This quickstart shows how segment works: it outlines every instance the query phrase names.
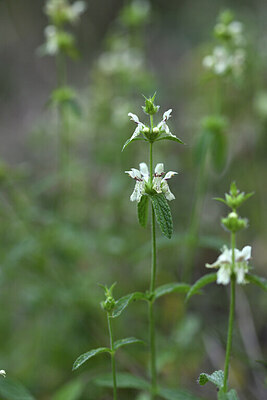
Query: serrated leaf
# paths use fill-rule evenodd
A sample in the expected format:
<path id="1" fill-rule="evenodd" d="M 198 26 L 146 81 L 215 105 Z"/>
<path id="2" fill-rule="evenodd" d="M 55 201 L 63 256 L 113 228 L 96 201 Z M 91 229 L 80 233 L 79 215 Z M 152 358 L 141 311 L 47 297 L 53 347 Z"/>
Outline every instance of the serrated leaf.
<path id="1" fill-rule="evenodd" d="M 193 295 L 198 293 L 200 289 L 209 284 L 217 280 L 217 273 L 209 273 L 211 274 L 207 274 L 201 278 L 193 284 L 188 292 L 186 297 L 186 301 L 188 301 Z"/>
<path id="2" fill-rule="evenodd" d="M 124 346 L 135 343 L 139 343 L 144 344 L 144 341 L 141 340 L 133 337 L 130 337 L 126 338 L 115 341 L 114 345 L 114 349 L 116 350 L 121 347 Z"/>
<path id="3" fill-rule="evenodd" d="M 5 400 L 34 400 L 34 398 L 22 384 L 13 380 L 9 378 L 2 378 L 0 381 L 0 394 L 2 399 Z"/>
<path id="4" fill-rule="evenodd" d="M 142 378 L 132 375 L 128 373 L 117 373 L 116 378 L 117 376 L 117 387 L 120 388 L 127 388 L 145 390 L 149 390 L 151 384 Z M 113 381 L 112 374 L 105 374 L 94 379 L 93 382 L 99 386 L 108 387 L 112 388 L 113 386 Z"/>
<path id="5" fill-rule="evenodd" d="M 141 292 L 135 292 L 130 294 L 129 294 L 121 298 L 116 301 L 114 309 L 113 309 L 111 317 L 114 318 L 118 317 L 131 302 L 137 300 L 147 300 L 147 298 L 145 294 Z"/>
<path id="6" fill-rule="evenodd" d="M 138 137 L 133 139 L 128 139 L 124 144 L 122 149 L 122 153 L 124 151 L 127 146 L 131 143 L 135 141 L 139 141 L 141 140 L 148 141 L 144 138 L 142 137 Z"/>
<path id="7" fill-rule="evenodd" d="M 212 383 L 220 389 L 223 388 L 224 382 L 224 372 L 221 370 L 219 370 L 214 372 L 210 375 L 205 373 L 201 373 L 198 379 L 198 383 L 201 385 L 205 385 L 207 382 L 211 382 Z"/>
<path id="8" fill-rule="evenodd" d="M 189 290 L 191 286 L 188 284 L 183 283 L 179 283 L 173 282 L 175 283 L 171 283 L 163 285 L 159 287 L 155 290 L 155 299 L 159 299 L 158 298 L 167 294 L 174 293 L 174 292 L 181 293 L 187 293 Z"/>
<path id="9" fill-rule="evenodd" d="M 68 383 L 62 387 L 53 395 L 52 400 L 79 400 L 81 396 L 87 382 L 85 380 L 81 379 L 77 379 Z"/>
<path id="10" fill-rule="evenodd" d="M 245 278 L 246 278 L 246 280 L 260 287 L 264 290 L 267 291 L 267 279 L 258 276 L 254 274 L 248 273 Z"/>
<path id="11" fill-rule="evenodd" d="M 74 363 L 73 366 L 72 370 L 76 370 L 77 369 L 84 363 L 91 358 L 99 354 L 107 352 L 110 353 L 111 351 L 110 349 L 105 347 L 101 347 L 101 348 L 94 349 L 87 352 L 79 356 Z"/>
<path id="12" fill-rule="evenodd" d="M 221 172 L 224 168 L 226 163 L 227 155 L 227 142 L 226 137 L 223 132 L 217 132 L 213 134 L 213 136 L 211 144 L 211 156 L 213 164 L 215 168 L 218 172 Z"/>
<path id="13" fill-rule="evenodd" d="M 152 202 L 154 211 L 155 211 L 156 219 L 159 225 L 164 236 L 165 236 L 169 239 L 171 238 L 173 231 L 173 225 L 171 212 L 167 201 L 163 193 L 156 194 L 152 195 L 151 194 L 150 198 Z"/>
<path id="14" fill-rule="evenodd" d="M 183 141 L 175 136 L 162 136 L 160 137 L 154 141 L 167 140 L 174 141 L 179 143 L 182 144 L 186 144 Z"/>
<path id="15" fill-rule="evenodd" d="M 147 195 L 143 195 L 141 198 L 140 203 L 139 201 L 137 205 L 138 213 L 138 219 L 141 226 L 145 228 L 147 224 L 148 216 L 148 212 L 149 198 Z"/>
<path id="16" fill-rule="evenodd" d="M 194 395 L 187 391 L 179 389 L 171 389 L 159 388 L 158 393 L 161 397 L 167 400 L 200 400 L 200 398 Z"/>
<path id="17" fill-rule="evenodd" d="M 235 390 L 233 389 L 232 388 L 229 392 L 225 393 L 222 388 L 220 391 L 219 389 L 218 396 L 218 400 L 239 400 L 239 399 Z"/>

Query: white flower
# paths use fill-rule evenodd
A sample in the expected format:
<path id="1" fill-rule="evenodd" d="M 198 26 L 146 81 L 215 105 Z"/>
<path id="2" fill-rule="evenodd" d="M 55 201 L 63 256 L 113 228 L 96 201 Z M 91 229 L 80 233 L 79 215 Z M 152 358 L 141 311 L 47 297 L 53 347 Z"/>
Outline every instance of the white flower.
<path id="1" fill-rule="evenodd" d="M 140 170 L 133 168 L 129 171 L 125 171 L 131 178 L 135 179 L 136 183 L 132 195 L 130 196 L 130 200 L 139 202 L 146 190 L 146 186 L 150 180 L 150 176 L 147 164 L 142 162 L 140 165 Z M 167 181 L 178 172 L 170 171 L 165 175 L 164 170 L 164 163 L 158 163 L 155 168 L 155 172 L 152 179 L 152 188 L 158 193 L 163 193 L 168 201 L 173 200 L 175 197 L 169 188 Z"/>
<path id="2" fill-rule="evenodd" d="M 229 249 L 224 245 L 222 253 L 218 258 L 213 264 L 206 264 L 206 268 L 219 268 L 217 275 L 217 283 L 220 284 L 227 285 L 230 281 L 232 272 L 236 275 L 236 280 L 238 284 L 243 284 L 247 283 L 245 277 L 246 273 L 249 271 L 248 262 L 251 258 L 251 246 L 245 246 L 242 250 L 234 249 L 235 264 L 233 270 L 232 259 L 232 249 Z"/>
<path id="3" fill-rule="evenodd" d="M 81 14 L 85 11 L 86 7 L 86 5 L 84 1 L 77 1 L 70 5 L 68 0 L 49 0 L 46 4 L 45 8 L 45 12 L 54 20 L 61 19 L 65 21 L 65 22 L 74 23 L 78 20 Z"/>
<path id="4" fill-rule="evenodd" d="M 4 370 L 0 370 L 0 375 L 4 377 L 6 377 L 6 371 Z"/>
<path id="5" fill-rule="evenodd" d="M 160 133 L 164 133 L 168 136 L 177 137 L 171 133 L 169 128 L 167 124 L 166 123 L 167 120 L 171 117 L 172 109 L 170 109 L 165 112 L 164 111 L 163 117 L 161 121 L 157 126 L 157 130 L 158 129 Z"/>
<path id="6" fill-rule="evenodd" d="M 44 32 L 46 37 L 46 50 L 47 54 L 53 55 L 57 54 L 59 49 L 58 42 L 58 35 L 55 26 L 51 25 L 46 27 Z"/>
<path id="7" fill-rule="evenodd" d="M 128 113 L 128 116 L 132 117 L 129 119 L 133 121 L 137 124 L 137 126 L 133 134 L 129 140 L 131 141 L 137 137 L 146 127 L 143 123 L 140 122 L 138 116 L 132 113 Z M 148 127 L 147 129 L 149 129 Z"/>

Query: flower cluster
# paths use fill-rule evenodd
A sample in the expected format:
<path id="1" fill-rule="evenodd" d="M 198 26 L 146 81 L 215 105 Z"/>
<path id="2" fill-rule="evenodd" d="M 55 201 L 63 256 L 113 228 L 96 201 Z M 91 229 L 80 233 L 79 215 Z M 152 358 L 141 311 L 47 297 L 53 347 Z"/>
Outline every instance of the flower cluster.
<path id="1" fill-rule="evenodd" d="M 133 168 L 129 171 L 125 171 L 131 178 L 135 179 L 136 182 L 134 190 L 130 198 L 131 201 L 135 201 L 140 202 L 141 198 L 145 193 L 150 194 L 154 192 L 159 193 L 163 193 L 168 201 L 172 201 L 175 197 L 172 192 L 171 192 L 167 181 L 173 176 L 177 174 L 177 172 L 171 171 L 164 173 L 164 163 L 159 163 L 156 165 L 153 177 L 150 180 L 150 175 L 148 169 L 147 163 L 140 163 L 140 170 Z"/>
<path id="2" fill-rule="evenodd" d="M 235 77 L 240 77 L 243 71 L 246 58 L 246 53 L 244 48 L 245 44 L 245 40 L 243 32 L 243 26 L 241 22 L 233 20 L 233 14 L 226 12 L 220 15 L 219 21 L 214 30 L 215 35 L 221 44 L 215 47 L 210 55 L 203 58 L 203 66 L 216 75 L 222 76 L 223 75 L 231 74 Z"/>
<path id="3" fill-rule="evenodd" d="M 227 285 L 230 281 L 232 274 L 234 274 L 236 278 L 237 284 L 247 284 L 246 275 L 249 270 L 248 262 L 251 258 L 251 246 L 245 246 L 242 250 L 234 249 L 234 266 L 233 263 L 233 258 L 232 249 L 228 249 L 225 245 L 222 250 L 222 254 L 218 258 L 213 264 L 206 264 L 206 268 L 219 268 L 217 275 L 217 283 L 220 284 Z"/>
<path id="4" fill-rule="evenodd" d="M 69 4 L 69 0 L 48 0 L 45 6 L 45 12 L 51 20 L 55 25 L 59 26 L 65 23 L 69 23 L 73 24 L 73 23 L 77 22 L 80 16 L 85 10 L 86 6 L 84 1 L 77 1 L 72 4 Z"/>

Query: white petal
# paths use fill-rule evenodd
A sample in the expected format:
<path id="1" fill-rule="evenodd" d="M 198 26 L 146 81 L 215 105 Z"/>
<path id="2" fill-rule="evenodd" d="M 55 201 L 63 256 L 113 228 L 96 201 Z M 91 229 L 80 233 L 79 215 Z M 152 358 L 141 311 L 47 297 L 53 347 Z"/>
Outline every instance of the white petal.
<path id="1" fill-rule="evenodd" d="M 132 201 L 136 201 L 138 202 L 140 201 L 142 196 L 144 192 L 144 182 L 138 181 L 137 181 L 135 185 L 134 191 L 130 197 L 131 202 Z"/>
<path id="2" fill-rule="evenodd" d="M 4 370 L 0 370 L 0 375 L 3 375 L 1 376 L 6 377 L 6 371 Z"/>
<path id="3" fill-rule="evenodd" d="M 167 110 L 165 113 L 164 111 L 163 117 L 163 121 L 166 121 L 171 117 L 172 109 Z"/>
<path id="4" fill-rule="evenodd" d="M 148 180 L 149 176 L 149 174 L 148 167 L 146 163 L 141 163 L 138 165 L 140 165 L 140 169 L 141 175 L 146 179 L 144 180 Z"/>
<path id="5" fill-rule="evenodd" d="M 158 163 L 155 168 L 155 174 L 158 175 L 162 175 L 160 174 L 164 173 L 164 164 L 162 163 Z"/>
<path id="6" fill-rule="evenodd" d="M 163 179 L 166 180 L 170 179 L 172 177 L 177 174 L 178 174 L 178 173 L 174 171 L 171 171 L 167 172 L 167 173 Z"/>
<path id="7" fill-rule="evenodd" d="M 252 250 L 251 246 L 245 246 L 240 253 L 240 259 L 246 261 L 250 260 L 251 258 L 251 250 Z"/>
<path id="8" fill-rule="evenodd" d="M 138 124 L 140 123 L 138 116 L 132 113 L 128 113 L 128 116 L 132 117 L 129 119 L 131 120 Z"/>
<path id="9" fill-rule="evenodd" d="M 239 266 L 236 266 L 235 269 L 236 279 L 238 284 L 244 284 L 245 282 L 245 274 L 246 272 L 244 268 Z"/>
<path id="10" fill-rule="evenodd" d="M 127 173 L 131 178 L 136 179 L 136 178 L 138 179 L 142 179 L 142 177 L 140 171 L 134 168 L 132 168 L 131 171 L 125 171 L 125 173 Z"/>
<path id="11" fill-rule="evenodd" d="M 158 177 L 154 177 L 153 180 L 153 188 L 157 193 L 161 193 L 162 192 L 161 188 L 161 184 L 162 180 L 160 176 L 156 176 Z"/>
<path id="12" fill-rule="evenodd" d="M 220 284 L 227 285 L 230 281 L 231 270 L 229 265 L 222 265 L 217 273 L 217 284 Z"/>
<path id="13" fill-rule="evenodd" d="M 214 57 L 210 55 L 205 57 L 204 58 L 202 62 L 202 65 L 206 68 L 212 68 L 214 65 Z"/>
<path id="14" fill-rule="evenodd" d="M 170 190 L 168 184 L 165 180 L 162 180 L 161 185 L 162 192 L 163 192 L 166 198 L 166 199 L 170 201 L 175 199 L 175 197 L 171 191 Z"/>

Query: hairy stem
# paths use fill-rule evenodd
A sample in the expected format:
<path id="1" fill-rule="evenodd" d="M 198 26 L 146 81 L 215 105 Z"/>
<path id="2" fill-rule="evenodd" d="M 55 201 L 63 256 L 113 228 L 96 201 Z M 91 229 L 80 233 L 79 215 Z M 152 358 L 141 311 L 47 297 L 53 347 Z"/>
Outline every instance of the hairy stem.
<path id="1" fill-rule="evenodd" d="M 234 324 L 235 302 L 235 277 L 233 273 L 235 265 L 235 256 L 234 252 L 235 246 L 235 233 L 232 233 L 231 237 L 232 251 L 232 267 L 231 286 L 231 290 L 230 309 L 229 314 L 228 331 L 227 342 L 226 353 L 224 371 L 224 384 L 223 388 L 224 392 L 227 392 L 228 382 L 229 367 L 232 344 L 233 328 Z"/>
<path id="2" fill-rule="evenodd" d="M 116 370 L 115 356 L 114 345 L 113 335 L 112 326 L 112 316 L 111 318 L 109 314 L 107 314 L 108 324 L 109 334 L 110 340 L 111 358 L 112 375 L 113 379 L 113 400 L 117 400 L 117 389 Z"/>

